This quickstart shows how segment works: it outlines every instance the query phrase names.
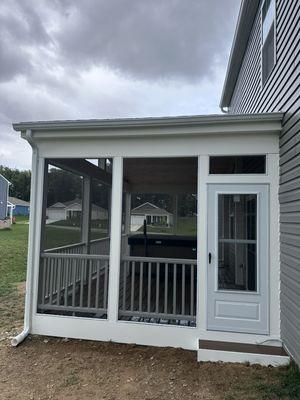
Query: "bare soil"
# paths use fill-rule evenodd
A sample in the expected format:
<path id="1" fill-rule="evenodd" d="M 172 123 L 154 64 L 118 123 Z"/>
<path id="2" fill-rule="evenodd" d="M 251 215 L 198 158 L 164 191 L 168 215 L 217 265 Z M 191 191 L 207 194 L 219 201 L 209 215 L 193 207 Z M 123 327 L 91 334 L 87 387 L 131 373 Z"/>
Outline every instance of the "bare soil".
<path id="1" fill-rule="evenodd" d="M 273 372 L 274 368 L 253 367 L 237 364 L 225 364 L 197 363 L 196 358 L 196 353 L 179 349 L 165 348 L 158 348 L 129 345 L 40 337 L 30 337 L 23 344 L 13 349 L 7 339 L 0 342 L 0 399 L 109 399 L 113 400 L 140 399 L 251 399 L 257 399 L 262 398 L 253 386 L 253 382 L 260 381 L 272 383 L 277 379 Z"/>

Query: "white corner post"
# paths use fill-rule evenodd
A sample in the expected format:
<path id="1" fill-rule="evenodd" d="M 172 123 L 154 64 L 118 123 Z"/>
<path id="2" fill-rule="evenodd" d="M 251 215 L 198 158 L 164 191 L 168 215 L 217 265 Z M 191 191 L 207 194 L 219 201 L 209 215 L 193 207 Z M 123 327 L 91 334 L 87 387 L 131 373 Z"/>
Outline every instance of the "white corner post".
<path id="1" fill-rule="evenodd" d="M 110 266 L 109 270 L 108 305 L 108 322 L 117 322 L 118 318 L 119 288 L 120 266 L 121 241 L 122 219 L 122 201 L 123 179 L 123 161 L 122 157 L 114 157 L 113 160 L 112 183 L 111 208 L 111 213 L 110 230 L 111 234 L 110 247 Z"/>
<path id="2" fill-rule="evenodd" d="M 26 284 L 25 306 L 24 317 L 24 327 L 22 332 L 17 336 L 13 338 L 11 344 L 16 346 L 23 341 L 31 330 L 32 326 L 32 315 L 34 311 L 33 305 L 36 305 L 37 297 L 38 270 L 39 266 L 40 252 L 41 225 L 43 194 L 44 166 L 45 162 L 44 158 L 39 157 L 37 148 L 31 141 L 31 130 L 25 133 L 27 138 L 32 147 L 32 160 L 31 183 L 31 196 L 30 200 L 31 208 L 29 230 L 27 267 Z"/>
<path id="3" fill-rule="evenodd" d="M 85 243 L 85 251 L 88 255 L 89 251 L 90 245 L 90 232 L 91 210 L 91 177 L 87 176 L 84 176 L 83 181 L 83 188 L 82 211 L 82 224 L 81 241 Z"/>

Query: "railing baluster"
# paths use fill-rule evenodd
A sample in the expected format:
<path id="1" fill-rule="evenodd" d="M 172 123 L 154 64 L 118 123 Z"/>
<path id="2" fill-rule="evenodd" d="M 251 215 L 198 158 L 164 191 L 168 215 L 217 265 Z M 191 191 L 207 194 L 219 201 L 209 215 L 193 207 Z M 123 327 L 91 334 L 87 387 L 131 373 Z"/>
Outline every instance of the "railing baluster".
<path id="1" fill-rule="evenodd" d="M 192 264 L 190 265 L 191 271 L 191 294 L 190 298 L 191 304 L 190 311 L 190 315 L 194 316 L 194 265 Z"/>
<path id="2" fill-rule="evenodd" d="M 177 265 L 175 262 L 173 269 L 173 314 L 176 314 L 176 309 L 177 291 Z"/>
<path id="3" fill-rule="evenodd" d="M 80 307 L 83 307 L 83 298 L 84 282 L 84 275 L 85 271 L 84 266 L 85 260 L 80 260 L 81 273 L 80 284 Z"/>
<path id="4" fill-rule="evenodd" d="M 52 304 L 53 300 L 53 289 L 54 267 L 53 265 L 55 260 L 51 259 L 50 264 L 50 283 L 49 288 L 50 292 L 49 297 L 49 303 Z"/>
<path id="5" fill-rule="evenodd" d="M 64 295 L 64 305 L 67 306 L 68 304 L 68 297 L 69 281 L 68 277 L 69 273 L 69 259 L 66 259 L 65 262 L 65 278 Z"/>
<path id="6" fill-rule="evenodd" d="M 122 309 L 125 310 L 126 310 L 126 298 L 127 292 L 126 294 L 127 278 L 127 274 L 128 262 L 126 261 L 121 262 L 123 263 L 123 298 Z"/>
<path id="7" fill-rule="evenodd" d="M 60 305 L 60 301 L 61 287 L 60 289 L 61 281 L 61 268 L 62 260 L 60 259 L 58 259 L 57 274 L 57 288 L 56 297 L 57 295 L 56 301 L 57 305 Z"/>
<path id="8" fill-rule="evenodd" d="M 164 294 L 164 312 L 166 313 L 168 312 L 167 307 L 168 309 L 168 265 L 170 264 L 166 263 L 165 264 L 165 285 L 164 289 L 165 293 Z"/>
<path id="9" fill-rule="evenodd" d="M 160 264 L 158 261 L 156 264 L 156 308 L 155 306 L 156 313 L 159 313 L 159 294 L 160 272 Z"/>
<path id="10" fill-rule="evenodd" d="M 151 268 L 152 264 L 150 261 L 148 264 L 148 284 L 147 301 L 147 312 L 150 312 L 151 304 L 151 279 L 152 277 L 151 272 Z"/>
<path id="11" fill-rule="evenodd" d="M 44 298 L 44 304 L 47 297 L 48 299 L 48 295 L 49 291 L 48 292 L 49 286 L 49 267 L 50 259 L 45 258 L 44 261 L 45 265 L 46 263 L 45 277 L 45 281 Z"/>
<path id="12" fill-rule="evenodd" d="M 108 275 L 109 261 L 107 260 L 108 261 L 104 261 L 105 266 L 104 277 L 104 293 L 103 308 L 106 309 L 107 309 L 107 301 L 108 283 Z"/>
<path id="13" fill-rule="evenodd" d="M 182 305 L 181 314 L 184 315 L 185 313 L 185 264 L 182 264 Z"/>
<path id="14" fill-rule="evenodd" d="M 131 281 L 131 299 L 130 308 L 132 312 L 134 308 L 134 293 L 135 277 L 135 261 L 132 262 Z"/>
<path id="15" fill-rule="evenodd" d="M 141 313 L 142 309 L 142 302 L 143 286 L 143 264 L 145 263 L 141 262 L 140 265 L 140 271 L 139 288 L 139 310 Z"/>
<path id="16" fill-rule="evenodd" d="M 100 272 L 100 260 L 97 260 L 96 263 L 96 269 L 97 267 L 96 276 L 96 286 L 95 303 L 95 308 L 98 308 L 99 306 L 99 288 Z"/>
<path id="17" fill-rule="evenodd" d="M 48 260 L 47 259 L 43 259 L 42 263 L 41 261 L 41 266 L 42 272 L 41 270 L 42 275 L 42 279 L 41 284 L 42 288 L 41 299 L 41 303 L 44 304 L 45 302 L 45 294 L 46 280 L 46 276 Z"/>
<path id="18" fill-rule="evenodd" d="M 76 275 L 78 260 L 76 259 L 75 258 L 74 263 L 72 270 L 73 277 L 72 292 L 72 306 L 75 307 L 76 285 Z"/>
<path id="19" fill-rule="evenodd" d="M 86 261 L 87 265 L 86 269 L 87 267 L 88 283 L 88 294 L 87 305 L 89 309 L 91 305 L 91 301 L 92 277 L 92 260 L 88 260 Z"/>

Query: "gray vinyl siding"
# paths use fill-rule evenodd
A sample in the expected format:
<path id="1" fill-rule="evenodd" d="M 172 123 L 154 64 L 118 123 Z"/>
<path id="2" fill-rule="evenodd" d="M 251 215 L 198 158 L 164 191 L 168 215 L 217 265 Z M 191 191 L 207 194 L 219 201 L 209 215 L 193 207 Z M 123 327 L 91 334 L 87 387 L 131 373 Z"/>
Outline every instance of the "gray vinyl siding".
<path id="1" fill-rule="evenodd" d="M 261 22 L 260 7 L 255 20 L 234 92 L 231 100 L 230 113 L 248 113 L 281 111 L 285 112 L 282 133 L 280 137 L 280 189 L 279 193 L 280 205 L 281 267 L 281 329 L 282 337 L 287 348 L 300 366 L 300 0 L 277 0 L 276 5 L 276 65 L 263 88 L 261 82 Z"/>
<path id="2" fill-rule="evenodd" d="M 7 215 L 7 203 L 8 187 L 8 183 L 0 174 L 0 220 L 4 220 Z"/>

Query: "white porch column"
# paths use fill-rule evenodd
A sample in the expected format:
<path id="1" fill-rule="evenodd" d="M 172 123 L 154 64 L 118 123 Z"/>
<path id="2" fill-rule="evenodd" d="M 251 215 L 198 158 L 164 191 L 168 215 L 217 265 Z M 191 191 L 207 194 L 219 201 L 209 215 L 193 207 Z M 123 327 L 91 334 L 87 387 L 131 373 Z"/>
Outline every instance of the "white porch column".
<path id="1" fill-rule="evenodd" d="M 31 208 L 29 229 L 27 270 L 26 285 L 25 310 L 24 315 L 24 330 L 31 332 L 31 321 L 32 315 L 35 311 L 37 303 L 39 269 L 40 258 L 41 238 L 42 213 L 43 203 L 44 172 L 45 170 L 45 159 L 39 156 L 36 148 L 33 146 L 32 161 L 31 186 L 30 202 Z"/>
<path id="2" fill-rule="evenodd" d="M 90 241 L 90 232 L 91 210 L 91 177 L 86 176 L 83 178 L 83 182 L 82 215 L 82 224 L 81 241 L 85 243 L 85 249 L 86 253 L 89 253 Z"/>
<path id="3" fill-rule="evenodd" d="M 196 313 L 197 329 L 206 330 L 207 310 L 207 261 L 208 257 L 207 252 L 207 187 L 208 165 L 208 156 L 204 155 L 198 157 L 198 167 L 197 190 L 197 315 Z"/>
<path id="4" fill-rule="evenodd" d="M 107 310 L 109 322 L 116 322 L 118 319 L 119 286 L 120 266 L 121 239 L 122 217 L 122 209 L 123 163 L 122 157 L 114 157 L 113 161 L 112 182 L 111 211 L 110 232 L 111 232 L 110 249 L 110 262 L 108 294 L 108 310 Z"/>

